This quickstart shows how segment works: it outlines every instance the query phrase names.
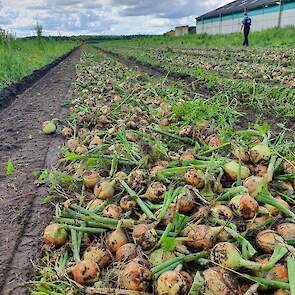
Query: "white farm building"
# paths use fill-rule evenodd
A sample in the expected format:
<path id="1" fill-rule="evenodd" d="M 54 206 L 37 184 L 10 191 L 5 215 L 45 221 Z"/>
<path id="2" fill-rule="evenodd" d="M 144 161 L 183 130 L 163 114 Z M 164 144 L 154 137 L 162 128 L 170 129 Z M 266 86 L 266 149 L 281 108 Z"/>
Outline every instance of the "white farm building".
<path id="1" fill-rule="evenodd" d="M 241 20 L 245 10 L 248 11 L 248 15 L 252 18 L 252 30 L 257 31 L 269 28 L 278 27 L 284 27 L 292 25 L 295 25 L 295 0 L 237 0 L 215 10 L 200 16 L 196 18 L 196 30 L 197 34 L 205 33 L 212 34 L 221 34 L 239 32 L 241 25 Z"/>

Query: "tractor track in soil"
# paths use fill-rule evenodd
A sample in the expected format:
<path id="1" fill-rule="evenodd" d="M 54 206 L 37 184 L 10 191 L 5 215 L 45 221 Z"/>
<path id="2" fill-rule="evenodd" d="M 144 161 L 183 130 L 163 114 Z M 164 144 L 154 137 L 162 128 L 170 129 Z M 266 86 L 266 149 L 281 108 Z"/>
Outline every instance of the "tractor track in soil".
<path id="1" fill-rule="evenodd" d="M 34 277 L 34 270 L 32 262 L 37 261 L 41 252 L 42 242 L 42 231 L 51 219 L 51 211 L 50 207 L 42 204 L 43 196 L 47 194 L 47 190 L 34 184 L 35 178 L 32 173 L 51 166 L 57 159 L 58 149 L 63 140 L 59 135 L 45 136 L 40 130 L 43 122 L 52 118 L 62 118 L 66 111 L 60 105 L 61 101 L 70 96 L 70 88 L 76 72 L 76 66 L 80 59 L 80 49 L 76 49 L 51 69 L 30 88 L 26 90 L 21 94 L 15 97 L 10 96 L 11 104 L 1 111 L 0 124 L 0 232 L 0 293 L 5 295 L 12 294 L 27 294 L 26 287 L 20 287 Z M 12 160 L 15 170 L 11 176 L 7 176 L 5 167 L 8 160 Z"/>
<path id="2" fill-rule="evenodd" d="M 104 49 L 95 46 L 91 46 L 101 52 L 108 55 L 123 64 L 138 71 L 143 72 L 155 77 L 163 77 L 167 76 L 167 81 L 173 83 L 181 81 L 184 83 L 186 92 L 187 94 L 192 96 L 196 94 L 200 94 L 204 96 L 204 98 L 208 98 L 213 96 L 221 90 L 221 89 L 214 90 L 210 91 L 204 87 L 200 86 L 196 79 L 191 76 L 190 75 L 172 72 L 168 72 L 164 69 L 158 66 L 147 64 L 142 63 L 134 58 L 126 58 L 117 53 Z M 237 121 L 235 126 L 239 130 L 243 130 L 248 128 L 250 124 L 257 122 L 257 118 L 261 118 L 261 121 L 269 123 L 275 133 L 281 132 L 281 129 L 276 125 L 279 123 L 284 123 L 286 127 L 292 129 L 294 124 L 293 120 L 286 121 L 276 117 L 268 112 L 262 113 L 253 106 L 240 106 L 237 111 L 243 114 Z"/>

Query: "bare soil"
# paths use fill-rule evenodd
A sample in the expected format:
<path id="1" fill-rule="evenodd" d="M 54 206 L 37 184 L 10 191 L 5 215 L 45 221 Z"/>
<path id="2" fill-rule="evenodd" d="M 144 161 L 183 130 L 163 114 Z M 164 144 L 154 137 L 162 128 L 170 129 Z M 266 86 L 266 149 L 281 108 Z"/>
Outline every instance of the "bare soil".
<path id="1" fill-rule="evenodd" d="M 40 130 L 43 122 L 52 118 L 60 118 L 65 111 L 59 104 L 67 97 L 72 82 L 75 76 L 75 67 L 81 57 L 79 48 L 63 61 L 53 68 L 30 88 L 15 98 L 10 96 L 9 100 L 14 102 L 0 112 L 0 246 L 0 294 L 26 294 L 26 288 L 18 287 L 34 277 L 34 269 L 32 263 L 39 258 L 42 241 L 42 231 L 51 219 L 50 207 L 42 204 L 42 199 L 47 193 L 45 189 L 37 188 L 34 183 L 36 179 L 32 173 L 43 169 L 54 161 L 53 155 L 57 155 L 59 146 L 63 141 L 58 135 L 46 136 Z M 6 163 L 11 160 L 15 168 L 11 177 L 6 174 Z"/>

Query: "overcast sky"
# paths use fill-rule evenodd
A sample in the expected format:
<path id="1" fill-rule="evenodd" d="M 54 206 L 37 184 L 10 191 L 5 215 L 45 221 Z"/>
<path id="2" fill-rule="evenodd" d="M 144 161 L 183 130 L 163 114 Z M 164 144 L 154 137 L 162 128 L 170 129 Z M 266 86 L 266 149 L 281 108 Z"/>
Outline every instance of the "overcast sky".
<path id="1" fill-rule="evenodd" d="M 46 35 L 103 34 L 103 35 L 138 34 L 157 34 L 162 33 L 171 29 L 178 25 L 195 25 L 194 18 L 199 15 L 224 4 L 230 2 L 230 0 L 0 0 L 0 27 L 16 33 L 19 36 L 23 36 L 32 35 L 33 29 L 37 22 L 43 26 Z"/>

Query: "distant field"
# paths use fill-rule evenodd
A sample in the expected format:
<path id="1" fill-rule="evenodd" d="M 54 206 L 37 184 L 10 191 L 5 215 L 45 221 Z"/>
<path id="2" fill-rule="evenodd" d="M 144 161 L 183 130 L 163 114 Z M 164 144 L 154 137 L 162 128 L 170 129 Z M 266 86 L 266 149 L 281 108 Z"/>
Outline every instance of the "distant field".
<path id="1" fill-rule="evenodd" d="M 40 68 L 45 65 L 50 63 L 57 58 L 72 49 L 77 43 L 72 41 L 57 41 L 49 39 L 44 39 L 40 40 L 34 39 L 30 40 L 6 38 L 0 37 L 0 89 L 8 86 L 20 80 L 24 77 L 30 74 L 35 70 Z"/>
<path id="2" fill-rule="evenodd" d="M 285 119 L 295 118 L 294 98 L 295 94 L 295 51 L 293 47 L 295 43 L 295 28 L 288 28 L 284 29 L 274 29 L 251 34 L 251 44 L 256 45 L 247 49 L 241 47 L 242 34 L 232 34 L 224 36 L 192 35 L 184 37 L 154 37 L 146 39 L 122 41 L 101 42 L 96 44 L 97 47 L 120 58 L 138 63 L 142 65 L 155 67 L 166 75 L 183 76 L 188 76 L 208 92 L 212 91 L 223 95 L 225 100 L 231 100 L 246 108 L 254 108 L 260 112 Z"/>
<path id="3" fill-rule="evenodd" d="M 209 35 L 205 34 L 199 35 L 195 35 L 195 34 L 182 37 L 177 37 L 161 36 L 149 38 L 134 39 L 126 41 L 129 45 L 146 46 L 161 46 L 165 45 L 170 46 L 180 46 L 184 47 L 201 46 L 208 47 L 206 46 L 217 47 L 234 47 L 241 46 L 242 38 L 241 33 L 232 33 L 234 34 L 218 35 Z M 279 46 L 290 47 L 295 47 L 295 27 L 287 27 L 289 28 L 279 29 L 280 28 L 271 29 L 260 32 L 252 32 L 250 36 L 251 47 L 275 47 Z M 116 42 L 121 42 L 119 41 L 113 41 Z"/>

